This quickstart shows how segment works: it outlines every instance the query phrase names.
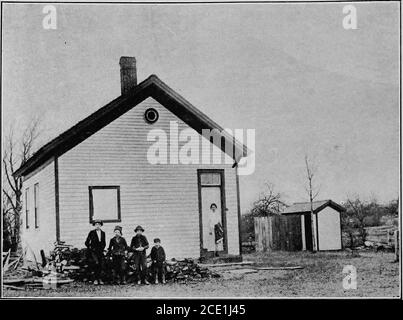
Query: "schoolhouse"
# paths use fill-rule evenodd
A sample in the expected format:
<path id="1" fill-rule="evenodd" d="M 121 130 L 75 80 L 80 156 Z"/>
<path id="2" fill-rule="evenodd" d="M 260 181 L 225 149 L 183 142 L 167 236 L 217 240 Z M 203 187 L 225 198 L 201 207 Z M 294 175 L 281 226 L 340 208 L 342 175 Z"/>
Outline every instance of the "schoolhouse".
<path id="1" fill-rule="evenodd" d="M 58 239 L 79 248 L 84 247 L 84 241 L 94 219 L 101 219 L 108 239 L 113 236 L 113 229 L 117 224 L 123 227 L 123 236 L 129 239 L 135 234 L 133 230 L 138 224 L 142 225 L 150 242 L 155 238 L 160 237 L 168 258 L 198 257 L 207 255 L 215 250 L 210 243 L 214 233 L 211 228 L 211 208 L 216 205 L 219 221 L 223 228 L 223 237 L 218 254 L 240 256 L 240 208 L 238 170 L 239 160 L 247 154 L 246 146 L 224 132 L 221 127 L 173 90 L 156 76 L 152 75 L 137 84 L 136 61 L 134 57 L 120 57 L 121 95 L 52 140 L 42 147 L 13 174 L 23 179 L 22 244 L 38 257 L 41 249 L 48 253 Z M 202 131 L 207 129 L 222 132 L 220 139 L 202 137 Z M 212 147 L 210 155 L 203 152 L 200 141 Z M 221 155 L 222 161 L 207 161 L 217 154 Z M 191 161 L 199 158 L 204 160 Z"/>

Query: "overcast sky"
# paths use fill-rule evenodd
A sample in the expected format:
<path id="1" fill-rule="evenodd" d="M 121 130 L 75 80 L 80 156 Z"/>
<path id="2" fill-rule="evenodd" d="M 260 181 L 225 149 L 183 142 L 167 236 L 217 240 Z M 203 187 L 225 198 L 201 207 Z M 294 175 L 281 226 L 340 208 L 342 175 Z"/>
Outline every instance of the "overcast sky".
<path id="1" fill-rule="evenodd" d="M 304 154 L 315 155 L 319 171 L 318 176 L 321 186 L 319 198 L 342 201 L 349 195 L 358 194 L 365 198 L 376 196 L 380 202 L 398 198 L 399 170 L 399 2 L 357 3 L 358 30 L 345 30 L 342 26 L 344 3 L 290 4 L 164 5 L 57 5 L 57 30 L 44 30 L 42 26 L 42 5 L 3 4 L 3 123 L 6 128 L 11 122 L 23 126 L 33 114 L 42 114 L 45 130 L 41 140 L 45 142 L 120 95 L 119 56 L 136 56 L 139 82 L 153 73 L 225 128 L 256 128 L 256 169 L 253 175 L 241 177 L 241 206 L 244 213 L 267 182 L 273 183 L 289 203 L 308 200 L 304 188 Z"/>

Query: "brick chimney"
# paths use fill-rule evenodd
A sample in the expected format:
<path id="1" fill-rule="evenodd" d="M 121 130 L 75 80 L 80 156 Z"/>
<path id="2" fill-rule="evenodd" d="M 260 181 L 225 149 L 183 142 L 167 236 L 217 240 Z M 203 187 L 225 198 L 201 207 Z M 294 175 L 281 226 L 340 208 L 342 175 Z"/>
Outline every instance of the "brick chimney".
<path id="1" fill-rule="evenodd" d="M 124 95 L 126 94 L 133 88 L 137 85 L 136 64 L 136 59 L 133 57 L 128 57 L 122 56 L 124 57 L 121 57 L 119 62 L 120 66 L 121 90 L 121 94 Z"/>

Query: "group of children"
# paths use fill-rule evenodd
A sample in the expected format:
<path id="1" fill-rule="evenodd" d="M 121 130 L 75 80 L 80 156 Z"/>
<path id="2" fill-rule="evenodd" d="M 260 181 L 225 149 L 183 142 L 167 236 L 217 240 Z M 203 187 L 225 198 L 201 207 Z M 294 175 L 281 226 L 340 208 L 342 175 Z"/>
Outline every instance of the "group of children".
<path id="1" fill-rule="evenodd" d="M 146 250 L 150 247 L 147 239 L 143 234 L 144 230 L 140 225 L 134 229 L 135 235 L 132 239 L 129 247 L 126 241 L 122 234 L 122 227 L 117 225 L 114 229 L 114 236 L 110 241 L 107 256 L 111 256 L 114 273 L 117 278 L 118 283 L 126 284 L 126 259 L 129 255 L 129 252 L 133 253 L 130 257 L 134 263 L 138 284 L 143 283 L 147 285 L 151 284 L 147 280 L 147 259 Z M 104 252 L 106 245 L 105 232 L 101 230 L 103 222 L 96 219 L 93 223 L 95 229 L 90 231 L 86 240 L 85 244 L 88 249 L 94 276 L 94 284 L 103 284 L 102 277 L 102 271 L 104 268 Z M 165 284 L 165 270 L 164 264 L 166 257 L 160 239 L 156 238 L 152 247 L 150 256 L 152 261 L 152 273 L 155 284 L 159 284 L 159 280 Z"/>

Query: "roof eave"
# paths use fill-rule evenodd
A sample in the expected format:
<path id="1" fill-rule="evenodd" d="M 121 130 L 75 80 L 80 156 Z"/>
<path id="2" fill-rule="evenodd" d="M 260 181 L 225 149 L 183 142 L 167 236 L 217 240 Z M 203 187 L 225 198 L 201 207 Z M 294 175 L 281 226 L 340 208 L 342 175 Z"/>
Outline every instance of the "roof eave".
<path id="1" fill-rule="evenodd" d="M 55 138 L 41 148 L 12 174 L 16 177 L 23 176 L 33 171 L 44 162 L 53 157 L 61 155 L 89 137 L 96 132 L 147 98 L 151 96 L 166 107 L 171 106 L 168 109 L 201 134 L 201 129 L 217 129 L 225 133 L 221 126 L 216 123 L 196 108 L 189 102 L 169 87 L 156 76 L 152 75 L 132 89 L 127 95 L 123 95 L 118 97 L 100 109 L 85 118 L 72 127 Z M 249 153 L 247 147 L 236 140 L 235 138 L 224 135 L 224 140 L 233 143 L 233 147 L 238 149 L 238 154 L 245 156 Z M 181 107 L 185 107 L 188 112 L 184 113 Z M 225 152 L 221 146 L 219 147 Z M 234 155 L 229 155 L 234 158 Z M 237 162 L 238 159 L 233 159 Z"/>

